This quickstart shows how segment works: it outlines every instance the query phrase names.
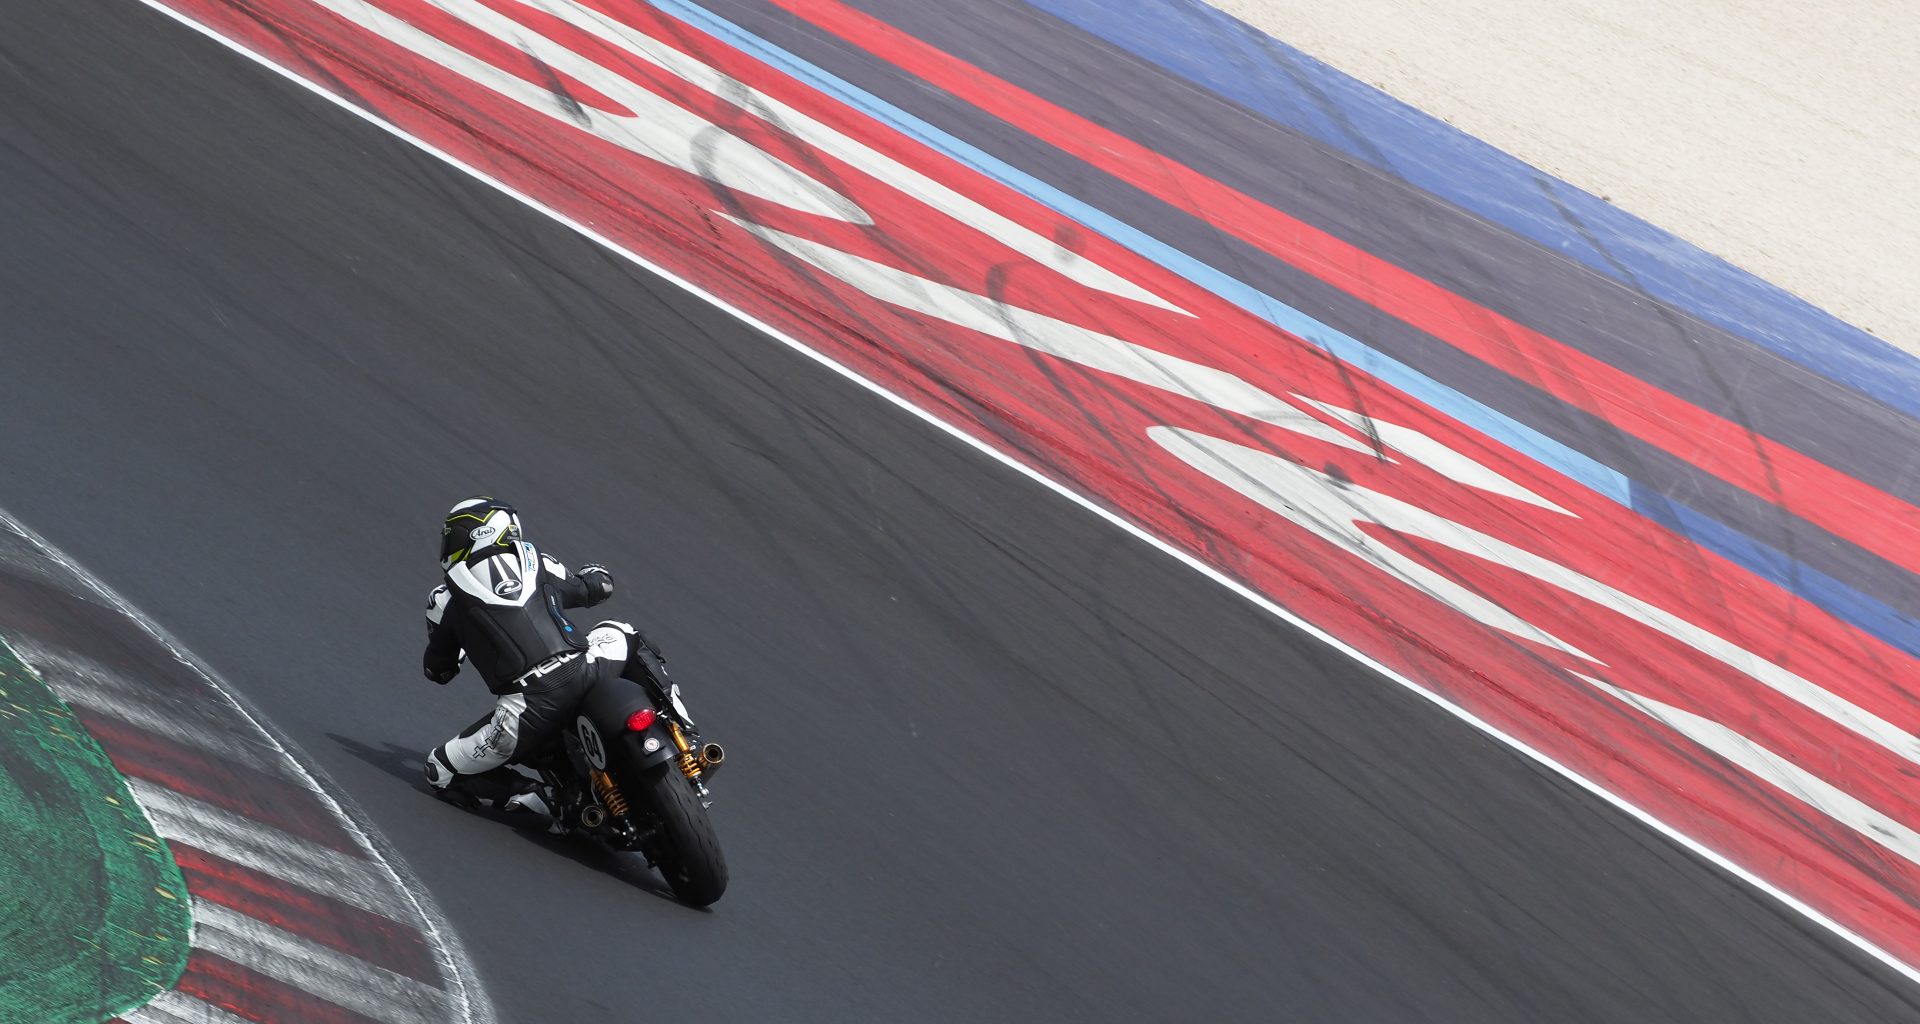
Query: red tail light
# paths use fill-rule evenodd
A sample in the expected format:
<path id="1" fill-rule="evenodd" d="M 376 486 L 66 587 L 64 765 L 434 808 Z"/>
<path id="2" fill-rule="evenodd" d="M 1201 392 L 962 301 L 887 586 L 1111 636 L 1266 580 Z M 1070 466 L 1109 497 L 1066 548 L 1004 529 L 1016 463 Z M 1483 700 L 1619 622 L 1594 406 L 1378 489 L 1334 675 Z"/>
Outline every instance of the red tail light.
<path id="1" fill-rule="evenodd" d="M 626 721 L 626 728 L 633 732 L 643 732 L 651 726 L 657 717 L 654 708 L 643 708 L 633 713 Z"/>

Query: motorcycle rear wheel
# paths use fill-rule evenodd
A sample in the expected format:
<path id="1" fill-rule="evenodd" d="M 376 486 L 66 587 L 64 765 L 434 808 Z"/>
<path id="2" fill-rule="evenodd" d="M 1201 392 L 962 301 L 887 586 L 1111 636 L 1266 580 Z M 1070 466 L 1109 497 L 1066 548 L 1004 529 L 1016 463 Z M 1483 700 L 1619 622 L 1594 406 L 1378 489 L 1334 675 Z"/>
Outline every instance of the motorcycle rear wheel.
<path id="1" fill-rule="evenodd" d="M 683 903 L 698 907 L 710 906 L 724 894 L 729 878 L 728 869 L 708 815 L 694 791 L 691 782 L 671 763 L 654 771 L 647 799 L 661 827 L 653 859 L 674 893 Z"/>

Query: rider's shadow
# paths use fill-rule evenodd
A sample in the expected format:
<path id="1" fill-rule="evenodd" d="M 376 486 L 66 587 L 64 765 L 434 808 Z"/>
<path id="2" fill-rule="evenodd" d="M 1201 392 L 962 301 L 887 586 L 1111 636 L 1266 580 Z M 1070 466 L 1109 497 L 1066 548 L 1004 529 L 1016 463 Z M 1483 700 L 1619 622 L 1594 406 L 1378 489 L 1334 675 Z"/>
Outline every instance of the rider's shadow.
<path id="1" fill-rule="evenodd" d="M 482 808 L 465 812 L 508 826 L 518 836 L 553 854 L 621 880 L 649 894 L 676 902 L 670 888 L 638 855 L 615 853 L 596 842 L 546 833 L 544 818 L 522 814 L 510 814 Z M 390 743 L 374 746 L 350 737 L 327 732 L 328 738 L 352 755 L 405 783 L 424 797 L 432 797 L 432 789 L 423 776 L 420 751 Z"/>
<path id="2" fill-rule="evenodd" d="M 647 867 L 644 860 L 637 854 L 614 852 L 596 842 L 549 834 L 542 828 L 518 828 L 515 834 L 551 853 L 602 873 L 610 875 L 642 891 L 672 902 L 678 902 L 672 891 L 656 873 Z M 707 912 L 707 908 L 698 908 L 702 913 Z"/>
<path id="3" fill-rule="evenodd" d="M 402 781 L 421 793 L 430 795 L 432 789 L 426 782 L 422 766 L 423 758 L 421 752 L 389 743 L 376 747 L 339 734 L 325 734 L 340 747 L 361 760 Z"/>

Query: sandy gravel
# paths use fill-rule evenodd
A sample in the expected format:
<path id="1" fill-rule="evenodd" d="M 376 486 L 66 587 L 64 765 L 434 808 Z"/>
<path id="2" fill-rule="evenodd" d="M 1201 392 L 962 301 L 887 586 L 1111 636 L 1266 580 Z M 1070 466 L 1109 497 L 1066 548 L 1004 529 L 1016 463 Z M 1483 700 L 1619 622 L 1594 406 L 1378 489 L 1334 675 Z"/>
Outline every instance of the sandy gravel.
<path id="1" fill-rule="evenodd" d="M 1322 60 L 1800 295 L 1910 352 L 1920 354 L 1920 0 L 1742 3 L 1729 0 L 1343 0 L 1212 0 L 1217 6 Z"/>

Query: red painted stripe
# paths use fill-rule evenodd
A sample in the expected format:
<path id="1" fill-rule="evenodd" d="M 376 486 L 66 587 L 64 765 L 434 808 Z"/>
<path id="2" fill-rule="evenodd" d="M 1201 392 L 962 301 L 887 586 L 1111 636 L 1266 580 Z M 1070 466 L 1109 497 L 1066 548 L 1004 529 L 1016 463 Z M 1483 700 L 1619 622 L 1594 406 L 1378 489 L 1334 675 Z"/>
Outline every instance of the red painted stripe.
<path id="1" fill-rule="evenodd" d="M 1558 398 L 1911 571 L 1920 571 L 1920 510 L 1789 447 L 1707 411 L 1593 357 L 1460 296 L 948 54 L 838 0 L 770 0 L 781 7 L 1074 156 Z"/>
<path id="2" fill-rule="evenodd" d="M 259 1024 L 382 1024 L 377 1021 L 333 1004 L 218 955 L 195 949 L 190 955 L 185 972 L 177 988 L 184 993 Z"/>
<path id="3" fill-rule="evenodd" d="M 74 710 L 123 774 L 152 782 L 332 850 L 357 857 L 367 856 L 357 841 L 310 791 L 260 770 L 183 745 L 82 705 Z"/>
<path id="4" fill-rule="evenodd" d="M 457 47 L 540 88 L 557 89 L 581 106 L 618 116 L 633 117 L 632 111 L 588 85 L 547 65 L 537 62 L 524 51 L 509 45 L 429 4 L 407 3 L 402 0 L 367 0 L 372 4 Z"/>
<path id="5" fill-rule="evenodd" d="M 328 946 L 365 961 L 433 986 L 441 984 L 439 968 L 423 935 L 412 929 L 327 895 L 317 893 L 176 841 L 169 845 L 193 895 Z"/>

